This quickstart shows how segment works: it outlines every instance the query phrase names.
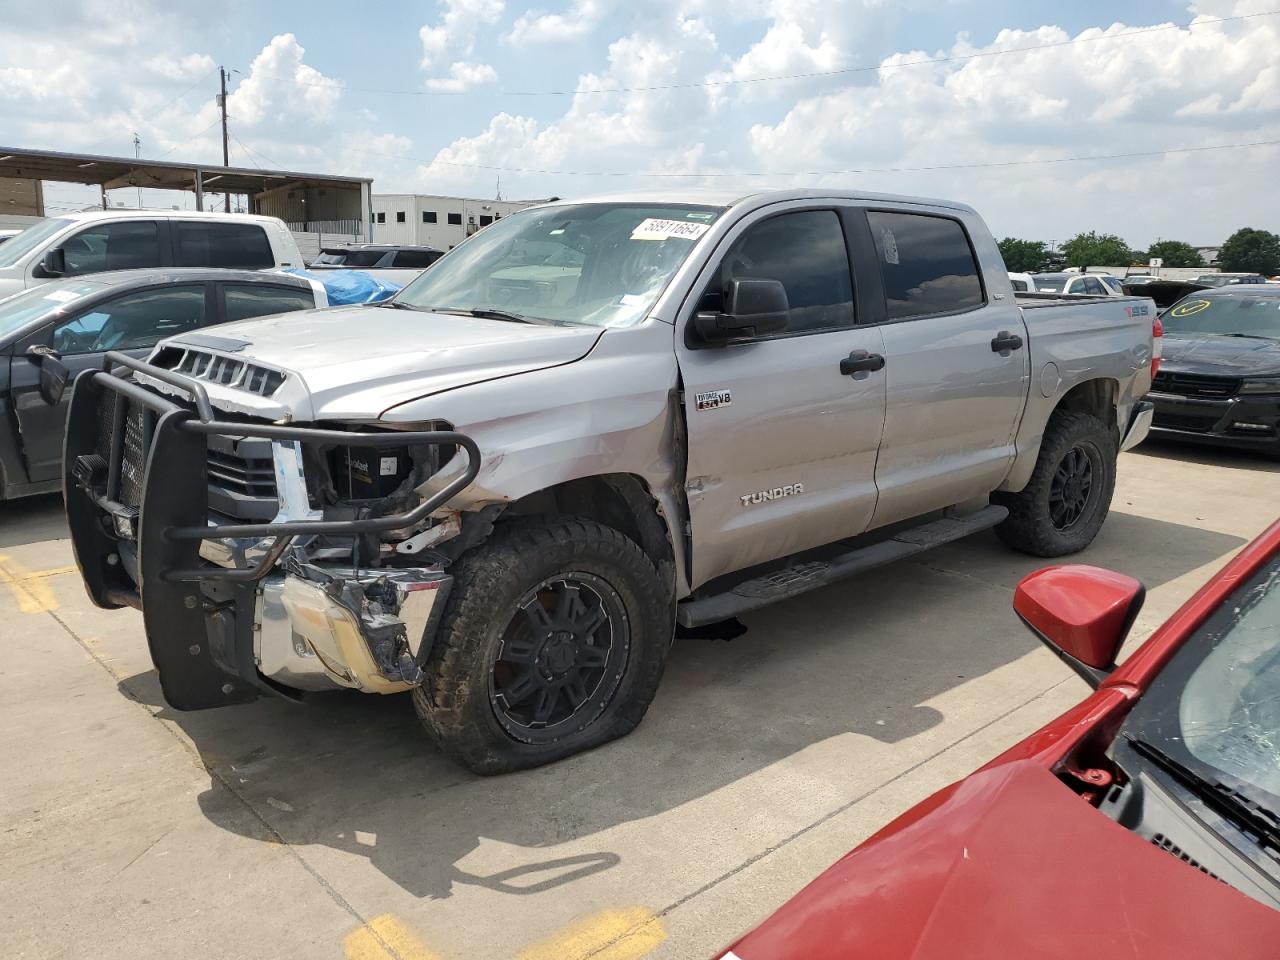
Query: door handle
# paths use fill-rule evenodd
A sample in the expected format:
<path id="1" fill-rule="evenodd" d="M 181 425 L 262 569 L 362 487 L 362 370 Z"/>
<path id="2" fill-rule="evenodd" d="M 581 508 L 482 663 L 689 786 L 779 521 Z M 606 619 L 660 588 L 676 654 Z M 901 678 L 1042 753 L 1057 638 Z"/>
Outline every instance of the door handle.
<path id="1" fill-rule="evenodd" d="M 856 350 L 840 361 L 839 367 L 841 375 L 854 376 L 859 373 L 880 371 L 885 365 L 885 359 L 882 355 L 870 353 L 865 350 Z"/>
<path id="2" fill-rule="evenodd" d="M 1021 336 L 1012 333 L 1008 331 L 1001 331 L 991 341 L 991 350 L 1006 356 L 1012 351 L 1020 349 L 1023 345 L 1023 340 Z"/>

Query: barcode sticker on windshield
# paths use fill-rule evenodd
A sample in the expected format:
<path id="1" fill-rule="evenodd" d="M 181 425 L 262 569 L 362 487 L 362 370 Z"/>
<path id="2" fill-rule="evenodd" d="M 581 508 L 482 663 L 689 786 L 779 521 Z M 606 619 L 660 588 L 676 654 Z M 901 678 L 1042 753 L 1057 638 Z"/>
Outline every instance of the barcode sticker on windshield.
<path id="1" fill-rule="evenodd" d="M 72 291 L 60 290 L 55 290 L 46 294 L 43 299 L 57 302 L 66 303 L 78 300 L 80 295 Z"/>
<path id="2" fill-rule="evenodd" d="M 706 224 L 655 218 L 650 218 L 641 222 L 632 232 L 631 240 L 664 240 L 674 238 L 696 240 L 710 228 Z"/>

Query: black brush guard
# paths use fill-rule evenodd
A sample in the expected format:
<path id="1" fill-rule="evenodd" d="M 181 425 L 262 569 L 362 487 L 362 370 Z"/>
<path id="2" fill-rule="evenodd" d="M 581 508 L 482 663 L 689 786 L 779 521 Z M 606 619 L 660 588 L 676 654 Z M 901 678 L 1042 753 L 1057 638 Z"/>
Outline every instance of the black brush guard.
<path id="1" fill-rule="evenodd" d="M 264 691 L 296 697 L 258 673 L 253 657 L 253 625 L 257 586 L 295 536 L 316 534 L 356 536 L 411 527 L 454 497 L 476 478 L 480 464 L 479 450 L 471 438 L 453 431 L 374 433 L 217 421 L 202 383 L 119 353 L 109 352 L 102 370 L 85 370 L 77 377 L 69 412 L 64 451 L 64 496 L 75 558 L 91 600 L 104 609 L 132 606 L 142 612 L 149 648 L 166 701 L 176 709 L 191 710 L 250 701 Z M 467 451 L 467 470 L 409 512 L 354 520 L 304 520 L 248 524 L 208 524 L 207 438 L 211 436 L 365 446 L 448 445 Z M 230 569 L 203 564 L 198 551 L 203 540 L 274 536 L 276 540 L 258 564 L 252 568 Z M 195 412 L 110 370 L 121 366 L 176 387 L 191 397 Z M 115 405 L 109 421 L 101 415 L 106 401 Z"/>

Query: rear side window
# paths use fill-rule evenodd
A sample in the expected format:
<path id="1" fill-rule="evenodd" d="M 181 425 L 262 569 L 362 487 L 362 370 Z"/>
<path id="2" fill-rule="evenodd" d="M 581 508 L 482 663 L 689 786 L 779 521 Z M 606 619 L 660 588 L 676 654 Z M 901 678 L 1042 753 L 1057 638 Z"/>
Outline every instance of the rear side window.
<path id="1" fill-rule="evenodd" d="M 985 303 L 977 264 L 963 227 L 957 221 L 937 216 L 869 211 L 867 215 L 878 253 L 886 300 L 887 316 L 891 319 L 955 312 L 980 306 Z"/>
<path id="2" fill-rule="evenodd" d="M 153 267 L 161 265 L 158 225 L 153 221 L 126 221 L 101 223 L 83 230 L 69 238 L 62 244 L 66 262 L 66 276 L 72 276 L 114 270 Z"/>
<path id="3" fill-rule="evenodd" d="M 177 221 L 175 225 L 178 239 L 178 266 L 188 266 L 254 269 L 275 266 L 275 260 L 265 230 L 258 225 L 243 223 L 191 222 Z"/>
<path id="4" fill-rule="evenodd" d="M 409 250 L 400 250 L 395 253 L 393 265 L 397 267 L 410 268 L 424 268 L 431 265 L 441 255 L 433 251 Z"/>
<path id="5" fill-rule="evenodd" d="M 1086 295 L 1093 295 L 1098 296 L 1105 295 L 1106 292 L 1101 282 L 1095 278 L 1090 277 L 1082 279 L 1082 290 L 1078 291 Z"/>
<path id="6" fill-rule="evenodd" d="M 300 289 L 254 284 L 224 284 L 224 291 L 226 320 L 233 321 L 273 314 L 284 313 L 313 308 L 315 304 L 314 294 Z"/>

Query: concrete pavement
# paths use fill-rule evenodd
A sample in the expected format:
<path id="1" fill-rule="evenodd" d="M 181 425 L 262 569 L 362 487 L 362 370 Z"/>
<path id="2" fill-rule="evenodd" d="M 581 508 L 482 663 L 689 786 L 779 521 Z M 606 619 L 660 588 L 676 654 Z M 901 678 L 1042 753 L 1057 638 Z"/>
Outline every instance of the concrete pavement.
<path id="1" fill-rule="evenodd" d="M 983 535 L 743 618 L 749 632 L 732 642 L 684 641 L 673 650 L 663 687 L 640 730 L 620 742 L 547 768 L 490 780 L 473 776 L 440 759 L 421 735 L 407 699 L 332 693 L 300 706 L 264 699 L 248 706 L 181 715 L 162 704 L 137 613 L 92 608 L 73 572 L 57 497 L 0 504 L 0 726 L 5 732 L 0 772 L 0 946 L 7 957 L 149 957 L 560 958 L 708 957 L 897 813 L 977 766 L 1080 699 L 1087 688 L 1018 624 L 1008 607 L 1016 580 L 1040 564 Z M 1228 557 L 1280 513 L 1280 464 L 1231 453 L 1146 445 L 1124 456 L 1113 512 L 1096 543 L 1079 559 L 1135 574 L 1150 588 L 1133 640 L 1142 639 Z"/>

